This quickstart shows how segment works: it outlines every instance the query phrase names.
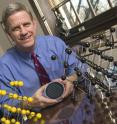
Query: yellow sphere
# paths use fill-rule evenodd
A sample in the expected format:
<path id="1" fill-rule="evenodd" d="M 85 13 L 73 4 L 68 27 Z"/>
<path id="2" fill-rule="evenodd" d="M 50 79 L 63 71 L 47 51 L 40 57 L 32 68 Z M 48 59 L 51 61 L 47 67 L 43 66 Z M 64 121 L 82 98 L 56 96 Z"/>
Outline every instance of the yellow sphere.
<path id="1" fill-rule="evenodd" d="M 6 110 L 8 108 L 8 104 L 4 104 L 3 106 Z"/>
<path id="2" fill-rule="evenodd" d="M 18 96 L 18 100 L 22 100 L 22 96 Z"/>
<path id="3" fill-rule="evenodd" d="M 2 92 L 2 91 L 1 89 L 0 92 L 0 96 Z"/>
<path id="4" fill-rule="evenodd" d="M 42 114 L 41 113 L 37 113 L 36 116 L 36 118 L 40 119 L 42 116 Z"/>
<path id="5" fill-rule="evenodd" d="M 27 101 L 28 99 L 28 102 L 32 102 L 33 100 L 33 98 L 32 97 L 28 97 Z"/>
<path id="6" fill-rule="evenodd" d="M 27 96 L 23 96 L 22 100 L 23 99 L 25 101 L 27 101 L 28 97 Z"/>
<path id="7" fill-rule="evenodd" d="M 1 93 L 1 95 L 4 95 L 2 96 L 6 95 L 6 90 L 2 90 Z"/>
<path id="8" fill-rule="evenodd" d="M 33 121 L 36 122 L 39 120 L 35 117 L 34 119 L 33 117 Z"/>
<path id="9" fill-rule="evenodd" d="M 30 110 L 26 110 L 26 115 L 29 115 L 30 114 Z"/>
<path id="10" fill-rule="evenodd" d="M 11 84 L 9 85 L 14 86 L 15 84 L 15 82 L 13 81 L 9 83 Z"/>
<path id="11" fill-rule="evenodd" d="M 21 112 L 21 108 L 17 108 L 17 112 L 20 113 Z"/>
<path id="12" fill-rule="evenodd" d="M 1 122 L 5 122 L 6 120 L 5 116 L 4 118 L 3 116 L 1 119 Z"/>
<path id="13" fill-rule="evenodd" d="M 10 124 L 10 120 L 5 120 L 5 124 Z"/>
<path id="14" fill-rule="evenodd" d="M 11 110 L 11 112 L 15 113 L 17 111 L 16 107 L 12 107 Z"/>
<path id="15" fill-rule="evenodd" d="M 15 124 L 16 120 L 13 118 L 12 117 L 11 122 L 13 124 Z"/>
<path id="16" fill-rule="evenodd" d="M 9 98 L 13 98 L 13 93 L 10 93 L 8 94 Z"/>
<path id="17" fill-rule="evenodd" d="M 20 86 L 20 87 L 24 85 L 23 81 L 18 81 L 18 86 Z"/>
<path id="18" fill-rule="evenodd" d="M 32 119 L 32 116 L 30 115 L 29 114 L 28 119 Z"/>
<path id="19" fill-rule="evenodd" d="M 13 94 L 13 98 L 16 99 L 18 98 L 18 94 Z"/>
<path id="20" fill-rule="evenodd" d="M 17 86 L 18 86 L 18 81 L 14 81 L 14 85 Z"/>
<path id="21" fill-rule="evenodd" d="M 8 111 L 11 111 L 12 109 L 11 105 L 10 107 L 9 105 L 7 108 Z"/>
<path id="22" fill-rule="evenodd" d="M 34 117 L 35 116 L 35 112 L 31 112 L 30 115 L 30 116 Z"/>
<path id="23" fill-rule="evenodd" d="M 22 109 L 21 112 L 22 115 L 26 115 L 26 110 Z"/>
<path id="24" fill-rule="evenodd" d="M 14 124 L 20 124 L 20 122 L 18 121 Z"/>
<path id="25" fill-rule="evenodd" d="M 40 123 L 41 124 L 45 124 L 45 119 L 42 119 Z"/>

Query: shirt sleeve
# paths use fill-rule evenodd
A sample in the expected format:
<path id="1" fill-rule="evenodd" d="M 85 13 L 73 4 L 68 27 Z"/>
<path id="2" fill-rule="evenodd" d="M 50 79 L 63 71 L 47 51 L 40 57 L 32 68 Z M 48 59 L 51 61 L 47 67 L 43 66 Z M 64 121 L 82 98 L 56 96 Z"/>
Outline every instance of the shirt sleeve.
<path id="1" fill-rule="evenodd" d="M 11 86 L 10 85 L 10 81 L 13 81 L 14 79 L 11 72 L 10 71 L 10 70 L 6 65 L 1 62 L 0 63 L 0 89 L 1 91 L 5 90 L 6 91 L 6 95 L 4 95 L 0 94 L 0 105 L 1 105 L 0 109 L 1 113 L 5 114 L 3 115 L 8 114 L 8 111 L 3 108 L 4 103 L 5 104 L 9 104 L 7 105 L 18 107 L 19 106 L 21 101 L 14 99 L 9 98 L 9 94 L 11 93 L 21 95 L 20 90 L 18 88 Z"/>

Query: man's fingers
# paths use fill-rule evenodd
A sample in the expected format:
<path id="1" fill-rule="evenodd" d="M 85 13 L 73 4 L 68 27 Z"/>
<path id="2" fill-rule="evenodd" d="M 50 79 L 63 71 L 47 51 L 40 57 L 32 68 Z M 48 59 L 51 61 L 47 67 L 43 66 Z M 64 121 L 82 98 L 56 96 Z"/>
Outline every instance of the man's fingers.
<path id="1" fill-rule="evenodd" d="M 56 99 L 52 99 L 48 98 L 45 96 L 41 96 L 41 101 L 43 101 L 43 102 L 51 104 L 52 103 L 57 103 L 57 100 Z"/>

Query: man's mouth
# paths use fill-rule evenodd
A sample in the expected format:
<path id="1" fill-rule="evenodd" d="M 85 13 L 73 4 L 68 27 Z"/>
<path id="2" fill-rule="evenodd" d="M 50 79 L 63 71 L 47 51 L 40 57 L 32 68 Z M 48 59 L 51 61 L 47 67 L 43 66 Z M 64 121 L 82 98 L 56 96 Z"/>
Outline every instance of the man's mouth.
<path id="1" fill-rule="evenodd" d="M 31 38 L 31 35 L 27 36 L 22 36 L 21 35 L 20 40 L 27 40 Z"/>

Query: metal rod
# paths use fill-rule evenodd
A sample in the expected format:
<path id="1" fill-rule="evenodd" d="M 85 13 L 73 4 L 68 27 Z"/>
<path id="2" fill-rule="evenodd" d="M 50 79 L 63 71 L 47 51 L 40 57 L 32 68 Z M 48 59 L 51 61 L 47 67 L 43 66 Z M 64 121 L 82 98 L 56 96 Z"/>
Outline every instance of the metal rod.
<path id="1" fill-rule="evenodd" d="M 94 53 L 88 53 L 90 54 L 86 54 L 81 57 L 86 57 L 92 55 Z M 107 48 L 100 51 L 104 52 L 110 50 L 111 50 L 111 48 Z M 116 47 L 115 45 L 113 49 L 116 48 L 117 48 L 117 44 Z M 117 43 L 117 41 L 115 42 L 113 43 Z"/>
<path id="2" fill-rule="evenodd" d="M 93 13 L 93 16 L 96 16 L 96 14 L 90 1 L 88 0 L 87 1 L 87 2 L 90 8 L 92 13 Z"/>
<path id="3" fill-rule="evenodd" d="M 71 6 L 73 9 L 75 15 L 80 25 L 82 23 L 74 7 L 71 1 L 70 2 Z"/>
<path id="4" fill-rule="evenodd" d="M 109 0 L 107 0 L 108 3 L 111 8 L 113 7 L 112 2 Z"/>

